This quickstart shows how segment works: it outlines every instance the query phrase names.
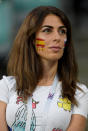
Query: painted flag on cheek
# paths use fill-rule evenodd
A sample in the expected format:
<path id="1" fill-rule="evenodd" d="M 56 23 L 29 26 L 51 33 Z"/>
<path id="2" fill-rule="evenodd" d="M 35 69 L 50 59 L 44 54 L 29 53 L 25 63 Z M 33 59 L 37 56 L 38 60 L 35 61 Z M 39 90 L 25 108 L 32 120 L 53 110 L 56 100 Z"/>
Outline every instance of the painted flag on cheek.
<path id="1" fill-rule="evenodd" d="M 37 50 L 42 50 L 42 52 L 45 48 L 45 41 L 42 39 L 38 39 L 40 38 L 36 39 L 36 46 Z"/>

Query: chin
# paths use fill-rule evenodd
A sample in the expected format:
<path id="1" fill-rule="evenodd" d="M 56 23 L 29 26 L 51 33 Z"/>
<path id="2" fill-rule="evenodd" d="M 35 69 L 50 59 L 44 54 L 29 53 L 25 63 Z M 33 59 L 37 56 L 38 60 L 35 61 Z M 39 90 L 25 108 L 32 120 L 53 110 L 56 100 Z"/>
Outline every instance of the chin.
<path id="1" fill-rule="evenodd" d="M 42 55 L 40 56 L 42 60 L 43 59 L 44 61 L 44 59 L 50 61 L 57 61 L 61 59 L 63 55 L 63 53 L 59 54 L 52 54 Z"/>
<path id="2" fill-rule="evenodd" d="M 61 59 L 63 57 L 61 56 L 57 57 L 59 56 L 51 56 L 53 57 L 49 57 L 45 59 L 52 61 L 57 61 Z"/>
<path id="3" fill-rule="evenodd" d="M 53 55 L 49 57 L 49 59 L 54 60 L 58 60 L 62 58 L 63 54 L 59 55 Z"/>

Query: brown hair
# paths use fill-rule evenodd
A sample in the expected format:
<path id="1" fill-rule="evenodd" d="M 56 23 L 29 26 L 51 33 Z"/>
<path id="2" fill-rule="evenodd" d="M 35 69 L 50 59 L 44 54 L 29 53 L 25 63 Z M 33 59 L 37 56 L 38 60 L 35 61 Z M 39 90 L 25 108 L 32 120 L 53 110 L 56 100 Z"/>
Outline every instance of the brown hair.
<path id="1" fill-rule="evenodd" d="M 25 19 L 17 35 L 12 48 L 8 64 L 8 75 L 10 75 L 15 76 L 17 85 L 17 88 L 16 88 L 18 95 L 20 95 L 24 97 L 24 99 L 27 99 L 32 94 L 35 89 L 38 82 L 42 77 L 43 72 L 42 65 L 42 64 L 39 57 L 36 52 L 34 47 L 33 42 L 35 39 L 35 34 L 40 27 L 43 22 L 44 18 L 49 14 L 53 14 L 59 17 L 67 29 L 67 40 L 66 44 L 67 44 L 65 48 L 64 53 L 62 57 L 58 62 L 59 63 L 58 70 L 59 79 L 62 81 L 62 97 L 67 97 L 73 104 L 77 104 L 77 103 L 74 96 L 75 94 L 76 88 L 78 88 L 76 84 L 77 82 L 77 76 L 78 72 L 77 65 L 76 63 L 74 50 L 72 42 L 71 30 L 71 26 L 69 21 L 66 15 L 59 9 L 55 7 L 49 6 L 40 6 L 31 11 Z"/>

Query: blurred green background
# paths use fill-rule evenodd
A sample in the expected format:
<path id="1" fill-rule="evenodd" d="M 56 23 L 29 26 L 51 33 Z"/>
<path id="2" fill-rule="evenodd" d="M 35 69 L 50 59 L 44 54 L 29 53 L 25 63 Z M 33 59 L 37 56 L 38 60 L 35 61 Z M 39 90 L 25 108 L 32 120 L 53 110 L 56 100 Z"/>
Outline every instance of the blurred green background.
<path id="1" fill-rule="evenodd" d="M 66 13 L 70 20 L 72 24 L 72 28 L 73 38 L 74 45 L 77 59 L 79 68 L 79 77 L 80 81 L 88 86 L 88 0 L 67 0 L 69 1 L 63 0 L 0 0 L 0 78 L 4 75 L 6 74 L 6 67 L 8 59 L 8 55 L 10 51 L 13 41 L 14 40 L 18 30 L 28 12 L 37 6 L 42 5 L 50 5 L 55 6 L 61 9 Z M 87 126 L 86 131 L 88 131 L 88 127 Z"/>

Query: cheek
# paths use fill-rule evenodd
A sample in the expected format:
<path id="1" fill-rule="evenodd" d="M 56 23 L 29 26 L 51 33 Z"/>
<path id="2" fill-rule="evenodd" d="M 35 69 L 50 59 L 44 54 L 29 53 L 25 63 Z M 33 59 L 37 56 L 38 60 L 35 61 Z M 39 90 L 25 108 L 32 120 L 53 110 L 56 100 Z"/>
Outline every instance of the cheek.
<path id="1" fill-rule="evenodd" d="M 46 46 L 45 41 L 46 40 L 39 38 L 37 38 L 35 42 L 36 50 L 39 51 L 41 50 L 42 52 L 45 48 L 45 44 Z"/>
<path id="2" fill-rule="evenodd" d="M 65 48 L 67 41 L 67 39 L 63 39 L 61 43 L 62 47 Z"/>

